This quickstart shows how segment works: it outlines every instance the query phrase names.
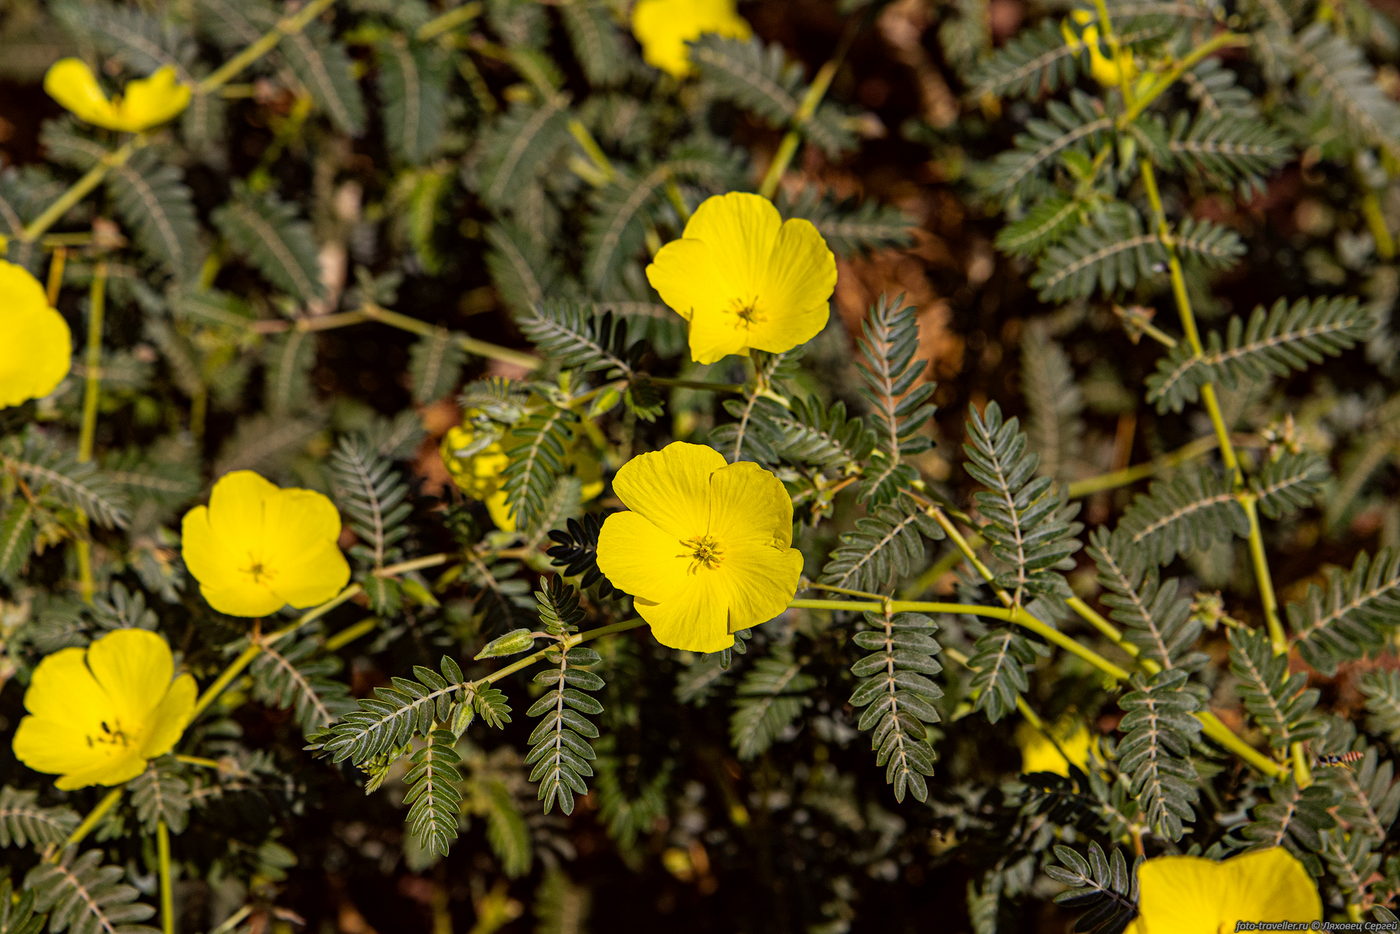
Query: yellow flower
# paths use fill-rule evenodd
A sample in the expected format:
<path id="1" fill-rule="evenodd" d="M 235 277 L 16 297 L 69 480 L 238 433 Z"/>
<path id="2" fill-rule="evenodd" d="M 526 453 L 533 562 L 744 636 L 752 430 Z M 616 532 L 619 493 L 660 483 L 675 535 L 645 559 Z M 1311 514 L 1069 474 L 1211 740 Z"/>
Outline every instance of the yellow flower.
<path id="1" fill-rule="evenodd" d="M 1124 934 L 1217 934 L 1236 931 L 1236 921 L 1300 922 L 1296 930 L 1308 930 L 1308 922 L 1322 919 L 1322 910 L 1316 884 L 1301 863 L 1284 849 L 1275 847 L 1248 852 L 1221 862 L 1190 856 L 1164 856 L 1145 861 L 1138 871 L 1140 890 L 1139 914 Z"/>
<path id="2" fill-rule="evenodd" d="M 337 544 L 342 524 L 335 505 L 320 493 L 303 489 L 280 489 L 252 471 L 242 470 L 225 474 L 214 486 L 208 507 L 198 506 L 184 516 L 182 530 L 182 556 L 208 602 L 217 611 L 234 616 L 261 617 L 286 606 L 309 607 L 328 601 L 346 586 L 351 571 Z"/>
<path id="3" fill-rule="evenodd" d="M 743 192 L 711 197 L 700 205 L 686 225 L 681 239 L 664 245 L 646 270 L 647 278 L 666 304 L 690 322 L 689 343 L 693 360 L 710 364 L 730 354 L 747 354 L 750 348 L 776 353 L 787 351 L 811 339 L 825 326 L 836 281 L 835 258 L 815 226 L 805 219 L 781 220 L 776 208 L 765 198 Z"/>
<path id="4" fill-rule="evenodd" d="M 85 122 L 117 131 L 139 132 L 169 121 L 187 108 L 191 98 L 191 88 L 179 82 L 172 66 L 164 66 L 146 78 L 134 80 L 127 84 L 122 95 L 109 99 L 102 90 L 89 66 L 77 58 L 64 58 L 51 66 L 44 79 L 44 89 L 57 102 Z"/>
<path id="5" fill-rule="evenodd" d="M 36 771 L 58 774 L 56 787 L 67 790 L 94 785 L 117 785 L 143 773 L 147 761 L 170 751 L 187 726 L 195 703 L 196 685 L 191 675 L 183 674 L 173 680 L 174 668 L 172 653 L 164 638 L 145 630 L 121 629 L 108 633 L 84 648 L 65 648 L 44 658 L 37 667 L 23 702 L 29 714 L 21 720 L 12 740 L 15 757 Z"/>
<path id="6" fill-rule="evenodd" d="M 1086 49 L 1089 53 L 1091 76 L 1103 87 L 1119 87 L 1124 76 L 1131 82 L 1138 72 L 1130 51 L 1120 50 L 1112 60 L 1103 52 L 1094 15 L 1086 10 L 1075 10 L 1067 20 L 1061 22 L 1061 32 L 1068 47 L 1075 52 Z M 1074 35 L 1076 25 L 1082 28 L 1078 36 Z"/>
<path id="7" fill-rule="evenodd" d="M 733 633 L 779 616 L 795 593 L 802 568 L 802 554 L 791 547 L 793 514 L 792 501 L 778 478 L 752 461 L 729 464 L 713 448 L 676 441 L 660 451 L 637 455 L 618 471 L 613 484 L 618 498 L 632 511 L 615 513 L 605 519 L 597 547 L 598 566 L 616 588 L 634 595 L 637 612 L 649 623 L 658 642 L 674 648 L 711 653 L 733 645 Z"/>
<path id="8" fill-rule="evenodd" d="M 687 75 L 692 69 L 686 43 L 705 34 L 716 34 L 724 37 L 747 40 L 752 34 L 749 24 L 736 13 L 734 0 L 638 0 L 632 11 L 632 31 L 642 46 L 644 61 L 678 78 Z"/>
<path id="9" fill-rule="evenodd" d="M 504 489 L 503 473 L 510 461 L 500 440 L 504 431 L 478 410 L 469 408 L 464 414 L 462 423 L 448 430 L 440 444 L 440 455 L 455 485 L 469 497 L 484 503 L 495 525 L 503 531 L 513 532 L 517 529 Z M 582 482 L 581 499 L 586 502 L 598 496 L 603 488 L 601 466 L 597 458 L 576 448 L 570 451 L 564 464 Z"/>
<path id="10" fill-rule="evenodd" d="M 0 341 L 0 407 L 14 406 L 32 398 L 41 398 L 52 392 L 69 372 L 72 352 L 70 329 L 62 316 L 49 305 L 44 289 L 23 267 L 0 260 L 0 334 L 6 335 Z"/>
<path id="11" fill-rule="evenodd" d="M 1015 739 L 1022 752 L 1022 773 L 1049 772 L 1068 777 L 1070 762 L 1083 771 L 1089 770 L 1091 756 L 1097 756 L 1097 738 L 1093 737 L 1082 720 L 1067 716 L 1048 727 L 1054 742 L 1042 730 L 1024 721 L 1016 728 Z"/>

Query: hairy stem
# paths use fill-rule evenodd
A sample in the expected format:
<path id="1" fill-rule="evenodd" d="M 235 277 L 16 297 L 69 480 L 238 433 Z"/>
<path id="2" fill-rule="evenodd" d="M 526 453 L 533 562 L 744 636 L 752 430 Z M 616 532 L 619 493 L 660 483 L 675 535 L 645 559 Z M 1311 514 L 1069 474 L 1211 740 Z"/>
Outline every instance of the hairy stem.
<path id="1" fill-rule="evenodd" d="M 783 176 L 795 155 L 802 136 L 802 130 L 815 112 L 866 19 L 862 16 L 851 20 L 844 31 L 830 60 L 823 65 L 806 91 L 794 117 L 792 125 L 782 139 L 760 185 L 758 193 L 765 198 L 772 198 Z"/>
<path id="2" fill-rule="evenodd" d="M 67 848 L 78 845 L 97 825 L 108 812 L 118 803 L 125 786 L 119 785 L 107 793 L 65 840 L 62 845 L 54 849 L 46 858 L 51 862 L 57 862 Z"/>
<path id="3" fill-rule="evenodd" d="M 336 1 L 334 0 L 312 0 L 307 5 L 295 13 L 281 20 L 262 36 L 255 40 L 196 85 L 194 89 L 195 94 L 204 95 L 219 89 L 242 71 L 273 50 L 283 38 L 298 34 Z"/>
<path id="4" fill-rule="evenodd" d="M 84 396 L 77 456 L 79 464 L 92 461 L 96 426 L 100 397 L 102 334 L 105 310 L 106 262 L 101 260 L 96 266 L 91 286 L 87 340 L 84 362 L 85 370 Z M 91 605 L 95 595 L 95 584 L 92 567 L 91 544 L 87 515 L 79 510 L 78 519 L 80 534 L 75 545 L 79 567 L 79 589 L 82 600 Z"/>
<path id="5" fill-rule="evenodd" d="M 22 242 L 29 243 L 35 241 L 93 190 L 105 177 L 110 170 L 127 162 L 135 151 L 145 145 L 145 138 L 138 135 L 129 140 L 119 148 L 106 155 L 52 202 L 41 214 L 23 228 L 18 238 Z"/>
<path id="6" fill-rule="evenodd" d="M 175 918 L 171 872 L 171 859 L 169 831 L 165 821 L 159 820 L 156 832 L 159 877 L 160 881 L 161 918 L 163 934 L 175 934 Z"/>
<path id="7" fill-rule="evenodd" d="M 292 634 L 302 627 L 319 618 L 331 610 L 361 593 L 363 588 L 358 584 L 351 584 L 330 600 L 308 611 L 287 626 L 268 635 L 259 637 L 250 643 L 225 669 L 218 677 L 198 698 L 190 716 L 191 723 L 240 675 L 262 650 L 264 646 L 269 646 Z"/>

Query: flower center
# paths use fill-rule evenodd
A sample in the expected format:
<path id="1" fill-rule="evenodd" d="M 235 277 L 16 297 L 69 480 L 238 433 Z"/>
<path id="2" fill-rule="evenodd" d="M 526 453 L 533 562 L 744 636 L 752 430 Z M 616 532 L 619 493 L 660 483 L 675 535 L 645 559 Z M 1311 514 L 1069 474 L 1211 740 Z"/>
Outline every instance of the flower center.
<path id="1" fill-rule="evenodd" d="M 123 729 L 119 720 L 114 719 L 100 721 L 100 731 L 85 736 L 89 748 L 107 747 L 124 748 L 131 745 L 132 740 Z"/>
<path id="2" fill-rule="evenodd" d="M 718 566 L 722 558 L 722 553 L 716 540 L 708 535 L 680 541 L 686 551 L 676 557 L 691 558 L 689 573 L 694 574 L 702 567 L 713 569 Z"/>
<path id="3" fill-rule="evenodd" d="M 763 322 L 764 316 L 757 310 L 758 299 L 756 295 L 746 300 L 742 299 L 735 299 L 730 310 L 736 317 L 735 327 L 747 330 Z"/>
<path id="4" fill-rule="evenodd" d="M 259 584 L 269 580 L 274 576 L 274 572 L 266 568 L 260 559 L 249 553 L 249 565 L 240 571 L 251 576 L 254 584 Z"/>

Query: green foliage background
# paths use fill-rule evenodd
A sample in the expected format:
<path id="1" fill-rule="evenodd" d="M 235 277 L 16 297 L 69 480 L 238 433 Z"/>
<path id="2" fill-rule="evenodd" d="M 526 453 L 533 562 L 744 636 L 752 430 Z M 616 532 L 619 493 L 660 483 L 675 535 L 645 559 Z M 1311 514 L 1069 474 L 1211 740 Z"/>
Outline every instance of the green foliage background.
<path id="1" fill-rule="evenodd" d="M 1108 45 L 1133 55 L 1145 79 L 1102 88 L 1060 30 L 1068 3 L 818 1 L 742 5 L 759 38 L 695 42 L 693 78 L 671 80 L 642 63 L 620 2 L 8 1 L 0 39 L 7 125 L 0 218 L 8 259 L 60 281 L 81 364 L 51 399 L 0 412 L 0 727 L 9 737 L 36 661 L 122 625 L 159 629 L 205 688 L 230 669 L 235 676 L 176 751 L 151 765 L 77 847 L 61 848 L 103 793 L 63 794 L 0 751 L 0 933 L 41 931 L 496 930 L 1057 931 L 1122 929 L 1134 909 L 1133 856 L 1288 846 L 1317 877 L 1330 918 L 1388 918 L 1400 886 L 1394 756 L 1400 741 L 1400 373 L 1394 320 L 1400 151 L 1396 11 L 1356 0 L 1116 0 L 1092 6 Z M 794 495 L 810 593 L 715 657 L 670 652 L 630 626 L 630 600 L 601 581 L 591 554 L 610 494 L 585 503 L 576 458 L 619 464 L 680 438 L 774 469 Z M 679 318 L 656 301 L 642 270 L 704 196 L 758 189 L 820 229 L 843 263 L 831 326 L 805 349 L 694 367 Z M 178 520 L 222 473 L 242 467 L 332 495 L 348 523 L 355 587 L 328 606 L 250 626 L 209 610 L 178 558 Z M 78 124 L 37 90 L 46 65 L 74 53 L 125 79 L 169 64 L 197 93 L 172 126 L 133 139 Z M 437 439 L 470 408 L 501 441 L 518 532 L 494 531 L 482 505 L 454 493 L 438 460 Z M 1020 775 L 1014 725 L 1070 714 L 1101 732 L 1108 765 L 1065 777 Z M 175 909 L 158 914 L 161 827 L 170 831 Z M 1318 768 L 1318 755 L 1361 752 L 1351 768 Z"/>

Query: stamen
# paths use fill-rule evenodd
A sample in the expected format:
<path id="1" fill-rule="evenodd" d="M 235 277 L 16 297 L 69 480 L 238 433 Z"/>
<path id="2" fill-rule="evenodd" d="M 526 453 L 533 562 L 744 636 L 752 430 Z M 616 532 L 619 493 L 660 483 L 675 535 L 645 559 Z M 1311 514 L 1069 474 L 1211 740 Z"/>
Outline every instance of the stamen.
<path id="1" fill-rule="evenodd" d="M 709 536 L 704 536 L 681 541 L 682 546 L 688 550 L 675 557 L 691 558 L 689 573 L 696 574 L 701 566 L 712 570 L 718 566 L 722 558 L 722 553 L 716 540 Z"/>

